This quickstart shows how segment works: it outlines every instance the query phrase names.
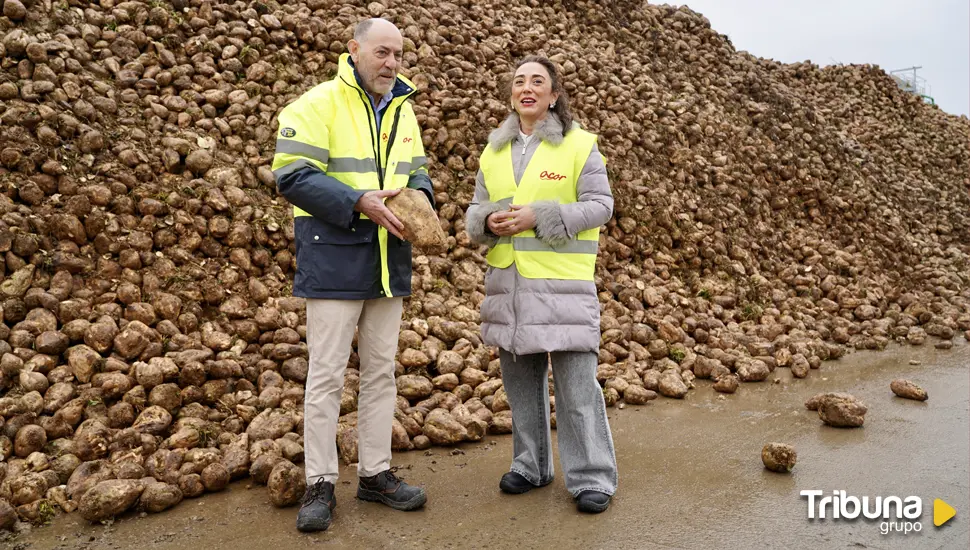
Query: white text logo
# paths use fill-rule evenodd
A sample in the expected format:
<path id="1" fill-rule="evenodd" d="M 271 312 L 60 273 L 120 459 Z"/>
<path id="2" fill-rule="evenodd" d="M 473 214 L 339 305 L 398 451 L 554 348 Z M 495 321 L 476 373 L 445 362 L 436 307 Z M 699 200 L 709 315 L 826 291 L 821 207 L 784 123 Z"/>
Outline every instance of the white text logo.
<path id="1" fill-rule="evenodd" d="M 871 498 L 867 496 L 859 497 L 848 495 L 845 491 L 835 490 L 828 496 L 823 496 L 824 492 L 820 490 L 802 490 L 799 495 L 807 497 L 808 513 L 809 519 L 840 519 L 855 520 L 861 516 L 870 520 L 882 520 L 879 531 L 885 535 L 891 532 L 900 532 L 904 534 L 921 531 L 923 525 L 918 520 L 922 514 L 922 498 L 915 496 L 902 497 L 894 496 Z"/>

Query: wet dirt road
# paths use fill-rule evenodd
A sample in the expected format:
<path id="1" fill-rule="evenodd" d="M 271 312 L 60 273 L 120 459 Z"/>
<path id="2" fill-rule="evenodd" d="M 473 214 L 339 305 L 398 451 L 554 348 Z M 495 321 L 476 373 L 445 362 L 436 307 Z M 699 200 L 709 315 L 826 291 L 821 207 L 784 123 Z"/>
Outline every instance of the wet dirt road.
<path id="1" fill-rule="evenodd" d="M 855 353 L 812 372 L 808 379 L 793 380 L 788 369 L 778 369 L 769 379 L 780 383 L 743 384 L 736 395 L 721 397 L 703 380 L 683 403 L 661 398 L 645 406 L 609 410 L 620 468 L 620 488 L 609 511 L 597 516 L 579 514 L 559 477 L 549 486 L 517 497 L 501 494 L 496 485 L 510 462 L 511 436 L 489 437 L 479 444 L 394 455 L 406 480 L 423 485 L 430 492 L 426 509 L 406 514 L 354 499 L 355 471 L 344 466 L 338 483 L 335 522 L 326 534 L 302 535 L 294 527 L 297 508 L 275 509 L 269 504 L 265 488 L 238 481 L 225 492 L 187 501 L 168 512 L 141 518 L 132 514 L 108 526 L 91 526 L 76 514 L 58 517 L 53 524 L 3 543 L 19 549 L 145 549 L 194 548 L 216 550 L 315 548 L 812 548 L 968 548 L 970 534 L 970 345 L 962 342 L 951 351 L 897 346 L 883 353 Z M 809 520 L 807 499 L 798 495 L 801 490 L 844 491 L 853 496 L 919 496 L 923 500 L 920 533 L 881 535 L 879 520 Z M 849 391 L 869 404 L 865 428 L 848 430 L 826 427 L 802 403 L 821 391 Z M 774 441 L 792 444 L 798 451 L 798 464 L 790 475 L 766 472 L 759 457 L 763 444 Z M 930 393 L 927 403 L 896 398 L 889 389 L 891 379 L 908 377 Z M 957 509 L 957 516 L 941 528 L 933 527 L 933 499 L 941 498 Z"/>

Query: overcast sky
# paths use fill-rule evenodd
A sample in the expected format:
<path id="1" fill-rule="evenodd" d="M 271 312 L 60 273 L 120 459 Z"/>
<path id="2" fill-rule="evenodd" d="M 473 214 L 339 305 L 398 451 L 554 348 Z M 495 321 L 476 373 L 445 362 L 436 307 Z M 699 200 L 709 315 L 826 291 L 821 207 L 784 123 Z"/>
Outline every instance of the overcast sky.
<path id="1" fill-rule="evenodd" d="M 838 63 L 868 63 L 877 65 L 887 72 L 913 66 L 923 66 L 916 73 L 926 79 L 927 91 L 941 108 L 949 113 L 970 115 L 970 0 L 674 0 L 673 5 L 686 5 L 708 17 L 715 31 L 729 36 L 735 48 L 758 56 L 788 63 L 809 60 L 823 66 Z"/>

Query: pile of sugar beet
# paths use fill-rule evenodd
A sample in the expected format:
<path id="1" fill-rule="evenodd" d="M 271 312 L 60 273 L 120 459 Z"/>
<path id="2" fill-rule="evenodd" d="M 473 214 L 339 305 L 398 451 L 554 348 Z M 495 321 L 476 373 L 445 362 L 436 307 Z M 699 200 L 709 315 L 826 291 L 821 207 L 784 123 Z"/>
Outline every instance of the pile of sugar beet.
<path id="1" fill-rule="evenodd" d="M 294 237 L 290 206 L 276 193 L 271 167 L 278 111 L 301 93 L 331 76 L 357 21 L 367 16 L 387 16 L 405 36 L 404 73 L 421 88 L 413 103 L 422 129 L 448 251 L 433 257 L 415 249 L 413 287 L 401 326 L 393 448 L 400 451 L 470 441 L 511 430 L 510 413 L 495 354 L 479 337 L 479 307 L 483 299 L 484 250 L 470 244 L 463 222 L 485 137 L 509 112 L 506 88 L 512 59 L 544 52 L 560 66 L 577 120 L 600 136 L 616 199 L 616 214 L 602 233 L 596 280 L 603 309 L 599 373 L 608 405 L 690 396 L 691 392 L 730 392 L 787 368 L 798 379 L 850 349 L 881 349 L 893 341 L 946 348 L 970 335 L 970 123 L 902 91 L 879 67 L 784 64 L 739 52 L 702 16 L 687 9 L 616 0 L 538 2 L 387 0 L 383 2 L 151 0 L 0 0 L 0 497 L 0 528 L 46 521 L 63 509 L 97 522 L 129 510 L 157 512 L 246 476 L 267 485 L 273 505 L 293 505 L 303 493 L 303 392 L 308 369 L 304 302 L 292 296 Z M 338 444 L 344 462 L 356 461 L 357 355 L 352 353 L 342 397 Z"/>

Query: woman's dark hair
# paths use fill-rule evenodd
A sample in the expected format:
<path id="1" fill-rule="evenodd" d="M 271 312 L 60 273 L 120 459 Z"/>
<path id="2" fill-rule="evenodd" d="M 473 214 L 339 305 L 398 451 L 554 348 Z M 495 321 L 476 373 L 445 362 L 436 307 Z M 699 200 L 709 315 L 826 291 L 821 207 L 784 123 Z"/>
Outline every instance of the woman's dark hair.
<path id="1" fill-rule="evenodd" d="M 569 107 L 568 96 L 562 84 L 562 79 L 554 63 L 544 56 L 533 55 L 523 58 L 517 62 L 513 71 L 513 75 L 519 68 L 528 63 L 537 63 L 543 66 L 549 74 L 552 85 L 552 91 L 559 94 L 555 104 L 550 110 L 556 114 L 562 124 L 563 132 L 564 137 L 571 128 L 573 121 L 573 117 Z"/>

